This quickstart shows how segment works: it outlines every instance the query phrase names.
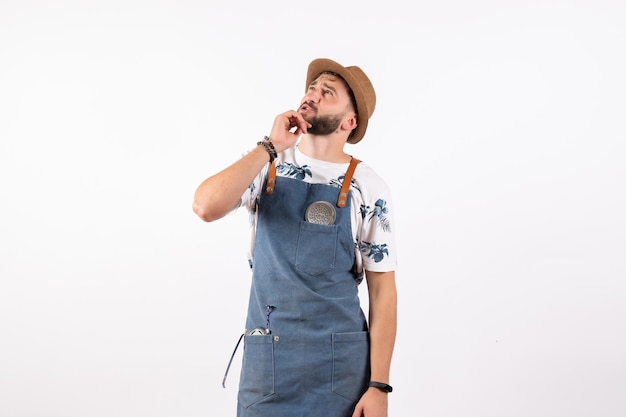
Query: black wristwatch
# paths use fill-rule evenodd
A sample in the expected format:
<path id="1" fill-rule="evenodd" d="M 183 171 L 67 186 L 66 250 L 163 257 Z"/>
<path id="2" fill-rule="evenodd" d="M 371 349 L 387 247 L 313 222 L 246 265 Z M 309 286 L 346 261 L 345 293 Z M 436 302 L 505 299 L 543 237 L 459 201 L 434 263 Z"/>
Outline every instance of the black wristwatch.
<path id="1" fill-rule="evenodd" d="M 374 381 L 370 381 L 368 384 L 369 387 L 374 387 L 379 389 L 390 394 L 393 390 L 392 386 L 389 385 L 384 383 Z"/>

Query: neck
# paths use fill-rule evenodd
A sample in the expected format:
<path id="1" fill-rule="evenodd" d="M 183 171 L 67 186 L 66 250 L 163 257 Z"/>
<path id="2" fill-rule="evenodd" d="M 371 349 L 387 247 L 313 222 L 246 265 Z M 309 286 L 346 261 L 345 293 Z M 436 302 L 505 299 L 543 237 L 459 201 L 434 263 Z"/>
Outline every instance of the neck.
<path id="1" fill-rule="evenodd" d="M 346 141 L 333 135 L 325 136 L 319 136 L 307 134 L 302 136 L 299 145 L 300 151 L 306 155 L 312 158 L 328 162 L 337 163 L 346 163 L 350 161 L 351 156 L 343 151 Z"/>

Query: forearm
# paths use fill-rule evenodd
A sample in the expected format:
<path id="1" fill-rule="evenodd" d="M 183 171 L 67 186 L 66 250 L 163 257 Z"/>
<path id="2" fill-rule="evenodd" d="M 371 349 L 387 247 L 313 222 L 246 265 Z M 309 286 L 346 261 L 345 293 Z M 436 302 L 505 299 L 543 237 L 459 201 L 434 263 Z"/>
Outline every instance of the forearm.
<path id="1" fill-rule="evenodd" d="M 209 222 L 221 218 L 233 209 L 239 202 L 242 195 L 269 160 L 269 156 L 266 150 L 261 146 L 257 146 L 239 160 L 223 170 L 203 181 L 197 189 L 194 195 L 193 210 L 202 220 Z"/>
<path id="2" fill-rule="evenodd" d="M 371 380 L 389 384 L 391 360 L 395 343 L 397 324 L 397 294 L 395 284 L 395 276 L 394 272 L 375 273 L 367 271 L 368 279 L 369 301 L 370 347 Z"/>
<path id="3" fill-rule="evenodd" d="M 193 210 L 201 219 L 208 222 L 220 219 L 238 205 L 241 197 L 254 178 L 269 161 L 269 152 L 262 146 L 258 146 L 242 158 L 227 168 L 207 179 L 198 187 L 194 195 Z M 303 119 L 302 115 L 291 110 L 276 116 L 271 133 L 271 137 L 274 149 L 278 153 L 293 146 L 301 134 L 311 125 Z"/>
<path id="4" fill-rule="evenodd" d="M 366 277 L 368 286 L 369 298 L 370 363 L 371 371 L 370 381 L 374 381 L 389 384 L 390 380 L 390 366 L 395 342 L 397 322 L 397 298 L 394 272 L 374 272 L 366 271 Z M 388 393 L 371 386 L 364 394 L 356 405 L 352 417 L 388 417 Z"/>

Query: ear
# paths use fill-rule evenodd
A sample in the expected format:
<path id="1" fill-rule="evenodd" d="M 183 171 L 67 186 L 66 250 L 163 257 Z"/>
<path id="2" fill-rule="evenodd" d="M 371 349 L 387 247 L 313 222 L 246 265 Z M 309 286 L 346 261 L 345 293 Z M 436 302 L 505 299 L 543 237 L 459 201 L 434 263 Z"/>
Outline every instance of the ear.
<path id="1" fill-rule="evenodd" d="M 341 127 L 345 130 L 351 131 L 355 129 L 358 125 L 357 114 L 352 112 L 350 117 L 346 117 L 342 123 Z"/>

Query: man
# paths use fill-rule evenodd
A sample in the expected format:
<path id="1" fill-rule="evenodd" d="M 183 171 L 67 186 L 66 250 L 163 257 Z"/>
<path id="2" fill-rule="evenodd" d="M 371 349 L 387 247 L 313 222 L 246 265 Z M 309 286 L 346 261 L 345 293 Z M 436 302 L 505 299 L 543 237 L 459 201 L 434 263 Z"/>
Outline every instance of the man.
<path id="1" fill-rule="evenodd" d="M 252 214 L 254 232 L 249 262 L 253 272 L 244 340 L 244 350 L 237 409 L 239 417 L 387 417 L 389 372 L 396 331 L 396 292 L 395 281 L 396 253 L 390 191 L 382 179 L 369 167 L 344 151 L 345 143 L 356 143 L 363 138 L 376 102 L 373 86 L 363 71 L 357 66 L 345 67 L 329 59 L 315 59 L 308 67 L 306 92 L 297 111 L 291 110 L 277 116 L 269 135 L 238 161 L 202 182 L 196 191 L 192 210 L 207 223 L 221 218 L 236 207 L 246 206 Z M 357 289 L 364 274 L 367 282 L 369 302 L 369 322 L 361 309 Z"/>

